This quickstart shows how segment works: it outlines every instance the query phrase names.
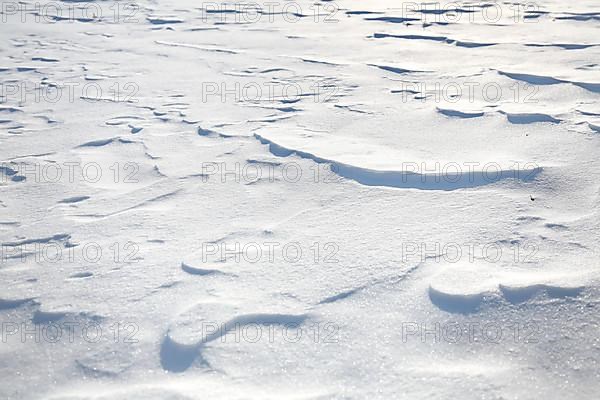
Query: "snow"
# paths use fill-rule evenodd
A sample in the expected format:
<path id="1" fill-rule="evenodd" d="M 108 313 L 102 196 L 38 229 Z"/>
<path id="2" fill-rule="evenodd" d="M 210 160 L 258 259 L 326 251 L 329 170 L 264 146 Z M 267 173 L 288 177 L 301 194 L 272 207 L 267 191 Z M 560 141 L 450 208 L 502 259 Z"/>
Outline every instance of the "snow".
<path id="1" fill-rule="evenodd" d="M 252 3 L 176 1 L 65 1 L 40 4 L 27 0 L 1 4 L 0 91 L 0 398 L 13 399 L 422 399 L 595 399 L 600 392 L 599 185 L 600 70 L 599 13 L 594 1 L 399 3 L 391 0 Z"/>

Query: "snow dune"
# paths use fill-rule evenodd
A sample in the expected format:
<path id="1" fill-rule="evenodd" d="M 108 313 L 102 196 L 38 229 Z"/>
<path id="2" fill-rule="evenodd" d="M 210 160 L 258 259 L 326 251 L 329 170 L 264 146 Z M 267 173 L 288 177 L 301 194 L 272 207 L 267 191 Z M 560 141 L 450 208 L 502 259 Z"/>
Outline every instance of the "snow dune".
<path id="1" fill-rule="evenodd" d="M 62 1 L 45 6 L 26 0 L 0 8 L 0 281 L 0 399 L 424 399 L 595 399 L 600 389 L 598 338 L 600 296 L 598 267 L 600 187 L 600 42 L 596 39 L 600 17 L 595 1 L 493 2 L 301 1 L 274 3 L 167 1 Z"/>

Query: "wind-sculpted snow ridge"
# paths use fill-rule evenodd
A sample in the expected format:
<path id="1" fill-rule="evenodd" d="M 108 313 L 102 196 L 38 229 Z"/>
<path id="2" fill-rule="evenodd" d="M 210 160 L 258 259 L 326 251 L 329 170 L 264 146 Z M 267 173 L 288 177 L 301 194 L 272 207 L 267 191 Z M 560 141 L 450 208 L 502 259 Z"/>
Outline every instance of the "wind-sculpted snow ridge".
<path id="1" fill-rule="evenodd" d="M 279 157 L 286 157 L 293 155 L 312 160 L 317 163 L 325 163 L 331 165 L 331 171 L 345 178 L 350 179 L 367 186 L 377 186 L 397 188 L 410 188 L 424 190 L 454 190 L 488 185 L 506 179 L 514 179 L 526 182 L 534 180 L 542 171 L 542 167 L 520 170 L 502 170 L 492 175 L 484 171 L 467 171 L 457 174 L 422 174 L 409 171 L 378 171 L 345 164 L 331 160 L 324 159 L 307 152 L 286 148 L 255 133 L 254 137 L 263 144 L 268 145 L 270 153 Z"/>
<path id="2" fill-rule="evenodd" d="M 484 311 L 488 308 L 502 307 L 510 304 L 517 307 L 527 304 L 537 304 L 547 299 L 565 302 L 577 300 L 584 296 L 586 291 L 587 272 L 583 269 L 569 275 L 550 267 L 544 276 L 539 276 L 528 271 L 496 266 L 492 263 L 477 260 L 474 264 L 440 264 L 438 270 L 432 274 L 430 285 L 427 290 L 429 299 L 435 306 L 444 311 L 456 314 L 470 314 Z"/>
<path id="3" fill-rule="evenodd" d="M 562 79 L 559 79 L 549 76 L 530 74 L 506 72 L 502 71 L 498 71 L 499 74 L 506 76 L 514 80 L 521 81 L 534 85 L 552 85 L 566 83 L 571 84 L 577 86 L 594 93 L 600 93 L 600 83 L 594 82 L 580 82 Z"/>
<path id="4" fill-rule="evenodd" d="M 598 0 L 414 2 L 391 0 L 356 0 L 260 2 L 170 0 L 41 2 L 26 0 L 0 4 L 0 282 L 0 399 L 462 399 L 595 400 L 600 392 L 598 329 L 600 325 L 600 49 Z"/>
<path id="5" fill-rule="evenodd" d="M 433 304 L 446 312 L 466 314 L 476 312 L 483 306 L 487 304 L 492 304 L 496 301 L 503 299 L 513 304 L 517 304 L 525 302 L 537 296 L 546 296 L 553 299 L 576 298 L 583 291 L 584 287 L 570 287 L 552 286 L 540 284 L 530 285 L 532 286 L 517 287 L 499 286 L 500 296 L 498 292 L 485 292 L 470 294 L 449 293 L 438 290 L 433 287 L 429 288 L 429 297 Z"/>
<path id="6" fill-rule="evenodd" d="M 224 337 L 231 331 L 243 329 L 249 325 L 255 326 L 259 325 L 266 326 L 298 327 L 308 319 L 308 315 L 304 314 L 272 313 L 259 313 L 235 314 L 235 309 L 227 305 L 211 304 L 199 304 L 187 310 L 175 320 L 173 324 L 166 333 L 160 349 L 160 359 L 162 367 L 167 371 L 176 372 L 184 372 L 196 362 L 210 366 L 208 362 L 202 356 L 203 349 L 213 342 Z"/>

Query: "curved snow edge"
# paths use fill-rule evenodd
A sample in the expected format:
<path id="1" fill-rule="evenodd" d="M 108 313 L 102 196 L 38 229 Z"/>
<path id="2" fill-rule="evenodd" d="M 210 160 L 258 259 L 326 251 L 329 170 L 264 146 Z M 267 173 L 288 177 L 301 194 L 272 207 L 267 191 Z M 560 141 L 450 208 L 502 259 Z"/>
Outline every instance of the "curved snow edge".
<path id="1" fill-rule="evenodd" d="M 408 188 L 424 190 L 442 190 L 447 191 L 482 186 L 511 178 L 526 182 L 531 181 L 542 171 L 541 167 L 519 170 L 470 171 L 458 173 L 446 173 L 422 174 L 409 171 L 388 171 L 376 170 L 358 167 L 322 158 L 307 152 L 286 148 L 254 132 L 254 137 L 262 143 L 269 146 L 269 150 L 274 156 L 285 157 L 295 154 L 302 158 L 309 159 L 317 163 L 327 163 L 331 165 L 331 171 L 340 176 L 368 186 L 378 186 L 398 188 Z"/>

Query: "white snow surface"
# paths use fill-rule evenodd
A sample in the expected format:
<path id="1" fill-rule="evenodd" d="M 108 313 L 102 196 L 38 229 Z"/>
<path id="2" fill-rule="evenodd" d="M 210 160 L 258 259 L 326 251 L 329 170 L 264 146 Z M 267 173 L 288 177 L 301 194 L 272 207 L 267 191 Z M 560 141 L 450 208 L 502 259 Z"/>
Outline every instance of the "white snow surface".
<path id="1" fill-rule="evenodd" d="M 478 2 L 411 3 L 386 0 L 349 1 L 211 2 L 176 0 L 3 2 L 0 27 L 0 281 L 0 399 L 597 399 L 600 391 L 600 11 L 598 1 Z"/>

